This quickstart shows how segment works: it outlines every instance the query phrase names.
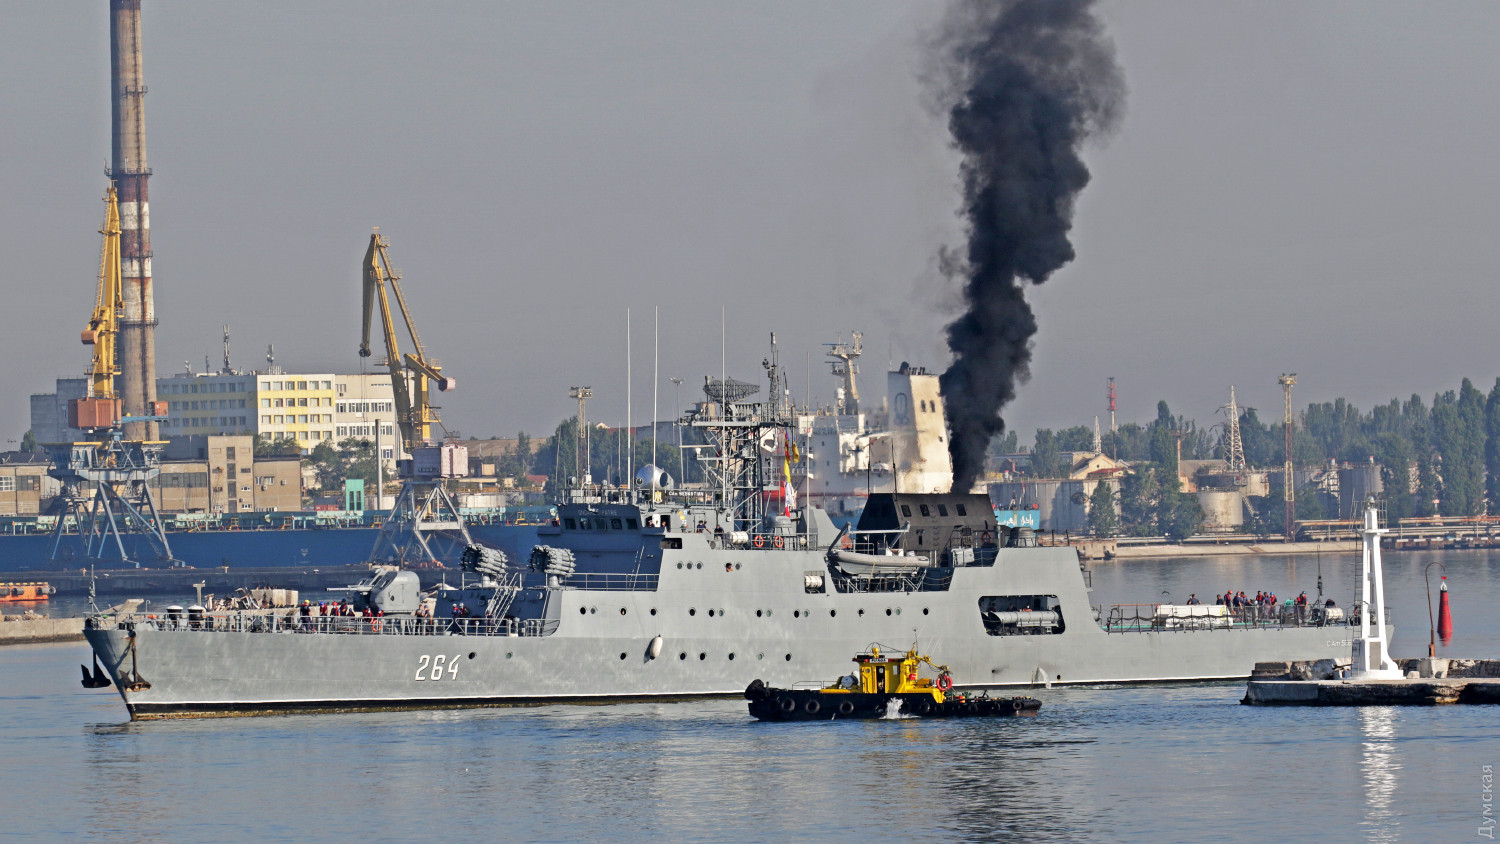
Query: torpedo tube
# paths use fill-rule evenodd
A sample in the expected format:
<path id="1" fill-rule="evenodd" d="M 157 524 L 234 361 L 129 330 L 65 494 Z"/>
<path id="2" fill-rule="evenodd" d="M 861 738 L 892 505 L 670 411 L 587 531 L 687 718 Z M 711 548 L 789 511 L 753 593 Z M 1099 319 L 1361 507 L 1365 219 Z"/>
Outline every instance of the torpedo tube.
<path id="1" fill-rule="evenodd" d="M 1439 637 L 1445 646 L 1449 644 L 1453 635 L 1453 625 L 1450 608 L 1448 590 L 1446 582 L 1446 576 L 1443 576 L 1440 587 L 1440 598 L 1437 631 Z"/>

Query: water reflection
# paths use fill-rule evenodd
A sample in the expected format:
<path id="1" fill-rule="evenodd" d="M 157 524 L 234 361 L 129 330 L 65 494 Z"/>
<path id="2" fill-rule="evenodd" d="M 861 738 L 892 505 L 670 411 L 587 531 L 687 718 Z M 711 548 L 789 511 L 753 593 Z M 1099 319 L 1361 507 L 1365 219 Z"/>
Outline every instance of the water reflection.
<path id="1" fill-rule="evenodd" d="M 1395 841 L 1399 839 L 1399 814 L 1395 805 L 1398 776 L 1401 766 L 1396 757 L 1395 707 L 1360 707 L 1359 712 L 1359 723 L 1363 739 L 1360 763 L 1365 810 L 1361 823 L 1370 841 Z"/>

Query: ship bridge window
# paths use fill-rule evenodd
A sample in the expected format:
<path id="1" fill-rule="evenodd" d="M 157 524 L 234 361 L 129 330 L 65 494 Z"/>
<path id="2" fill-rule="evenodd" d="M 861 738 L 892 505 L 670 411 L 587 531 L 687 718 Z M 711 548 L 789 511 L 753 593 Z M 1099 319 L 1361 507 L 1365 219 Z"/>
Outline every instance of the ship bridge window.
<path id="1" fill-rule="evenodd" d="M 607 530 L 607 526 L 606 519 L 601 517 L 594 519 L 596 530 L 603 531 Z"/>
<path id="2" fill-rule="evenodd" d="M 1066 629 L 1059 601 L 1055 595 L 1003 595 L 981 597 L 977 603 L 983 625 L 987 634 L 992 636 L 1045 635 L 1062 634 Z"/>
<path id="3" fill-rule="evenodd" d="M 592 529 L 591 519 L 586 518 L 581 518 L 578 520 L 579 528 L 586 531 Z"/>
<path id="4" fill-rule="evenodd" d="M 626 529 L 631 530 L 638 530 L 638 523 L 636 519 L 632 518 L 627 518 L 625 521 L 626 525 Z"/>
<path id="5" fill-rule="evenodd" d="M 909 505 L 902 504 L 901 507 L 902 513 L 904 517 L 911 517 L 912 513 Z"/>
<path id="6" fill-rule="evenodd" d="M 564 527 L 568 530 L 576 530 L 576 523 L 575 519 L 571 518 L 564 518 Z"/>
<path id="7" fill-rule="evenodd" d="M 939 516 L 944 517 L 948 516 L 946 505 L 939 503 L 937 506 Z"/>
<path id="8" fill-rule="evenodd" d="M 927 504 L 920 504 L 919 509 L 921 516 L 926 517 L 930 517 L 930 510 Z"/>
<path id="9" fill-rule="evenodd" d="M 615 530 L 619 530 L 622 529 L 622 520 L 618 518 L 612 518 L 610 521 L 610 527 Z"/>
<path id="10" fill-rule="evenodd" d="M 967 514 L 965 505 L 962 503 L 955 504 L 957 515 L 964 518 Z"/>

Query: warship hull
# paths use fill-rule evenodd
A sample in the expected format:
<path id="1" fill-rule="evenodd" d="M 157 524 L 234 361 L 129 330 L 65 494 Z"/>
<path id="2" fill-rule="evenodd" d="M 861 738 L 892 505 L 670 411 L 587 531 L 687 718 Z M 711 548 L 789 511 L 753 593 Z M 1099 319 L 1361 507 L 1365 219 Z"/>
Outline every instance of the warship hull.
<path id="1" fill-rule="evenodd" d="M 848 672 L 849 656 L 875 643 L 903 649 L 914 644 L 943 654 L 958 690 L 1000 689 L 1051 684 L 1090 684 L 1244 679 L 1259 661 L 1329 659 L 1347 654 L 1347 628 L 1291 626 L 1106 631 L 1089 597 L 1074 551 L 1067 548 L 1000 549 L 992 565 L 954 568 L 942 588 L 839 588 L 821 551 L 719 549 L 701 535 L 687 534 L 678 548 L 662 547 L 651 577 L 626 579 L 627 589 L 560 585 L 549 589 L 546 616 L 530 627 L 479 627 L 442 620 L 297 619 L 219 614 L 196 626 L 138 616 L 96 617 L 84 633 L 134 719 L 290 712 L 529 705 L 740 696 L 752 680 L 788 687 Z M 1064 622 L 1052 633 L 998 636 L 985 624 L 980 601 L 1001 596 L 1052 596 Z"/>

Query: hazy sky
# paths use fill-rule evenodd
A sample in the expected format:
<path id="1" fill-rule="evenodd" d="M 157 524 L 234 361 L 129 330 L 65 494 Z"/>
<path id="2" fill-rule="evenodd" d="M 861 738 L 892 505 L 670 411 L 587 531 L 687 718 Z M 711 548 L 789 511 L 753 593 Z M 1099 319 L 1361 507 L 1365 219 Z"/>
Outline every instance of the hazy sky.
<path id="1" fill-rule="evenodd" d="M 918 79 L 940 3 L 852 2 L 209 2 L 146 0 L 143 18 L 159 372 L 220 361 L 220 325 L 231 324 L 237 366 L 262 366 L 268 342 L 286 369 L 358 372 L 359 266 L 371 225 L 388 234 L 426 345 L 460 384 L 442 399 L 444 420 L 467 435 L 545 433 L 573 410 L 569 385 L 592 384 L 591 418 L 616 423 L 624 417 L 625 308 L 634 309 L 636 421 L 650 416 L 652 309 L 661 307 L 662 417 L 676 401 L 668 376 L 684 377 L 683 403 L 720 364 L 720 308 L 727 310 L 729 374 L 755 381 L 773 329 L 800 398 L 810 352 L 814 397 L 833 397 L 820 344 L 863 329 L 866 394 L 880 396 L 887 361 L 946 366 L 941 328 L 953 314 L 954 290 L 933 272 L 938 246 L 959 243 L 955 159 Z M 1279 373 L 1298 371 L 1297 405 L 1344 395 L 1360 404 L 1453 387 L 1467 374 L 1486 390 L 1500 371 L 1500 169 L 1499 4 L 1140 2 L 1102 6 L 1130 89 L 1122 129 L 1088 156 L 1095 175 L 1077 210 L 1077 261 L 1032 294 L 1040 325 L 1032 379 L 1006 415 L 1014 428 L 1087 424 L 1105 413 L 1105 378 L 1117 376 L 1121 421 L 1151 419 L 1159 397 L 1207 425 L 1234 383 L 1242 403 L 1279 414 Z M 92 306 L 109 141 L 107 2 L 13 4 L 1 33 L 0 238 L 6 265 L 0 433 L 17 441 L 28 425 L 27 395 L 83 370 L 88 352 L 76 339 Z"/>

